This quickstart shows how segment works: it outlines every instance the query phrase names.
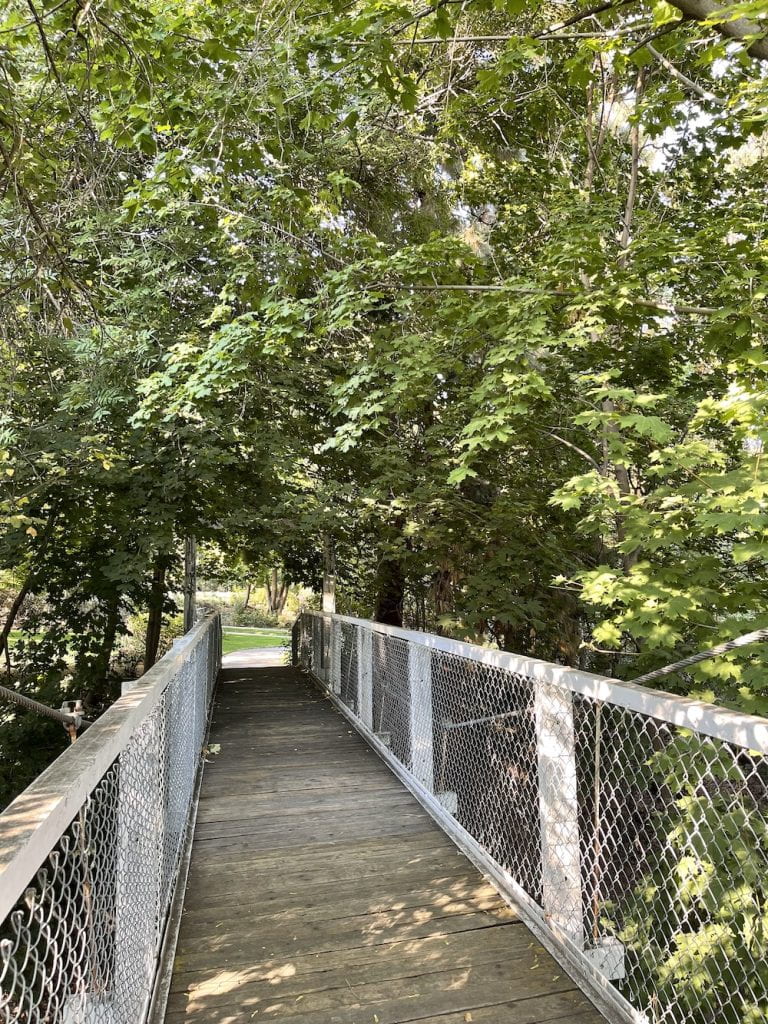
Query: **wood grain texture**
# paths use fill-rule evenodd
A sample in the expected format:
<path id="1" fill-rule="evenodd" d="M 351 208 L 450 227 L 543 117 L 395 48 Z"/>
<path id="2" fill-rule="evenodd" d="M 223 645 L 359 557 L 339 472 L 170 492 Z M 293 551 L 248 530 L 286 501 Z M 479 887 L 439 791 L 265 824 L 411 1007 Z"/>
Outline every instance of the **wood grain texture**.
<path id="1" fill-rule="evenodd" d="M 313 685 L 292 668 L 262 667 L 221 673 L 209 744 L 221 747 L 206 766 L 166 1024 L 240 1024 L 281 1020 L 297 1024 L 533 1024 L 568 1020 L 574 1024 L 599 1024 L 602 1018 L 510 909 Z"/>

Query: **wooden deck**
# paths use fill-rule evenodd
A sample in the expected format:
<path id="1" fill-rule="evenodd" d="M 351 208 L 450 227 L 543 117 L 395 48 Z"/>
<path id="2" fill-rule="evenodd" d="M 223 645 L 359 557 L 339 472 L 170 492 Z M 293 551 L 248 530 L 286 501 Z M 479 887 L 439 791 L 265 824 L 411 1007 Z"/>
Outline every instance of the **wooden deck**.
<path id="1" fill-rule="evenodd" d="M 323 696 L 293 668 L 265 667 L 224 671 L 218 688 L 210 743 L 222 746 L 205 770 L 178 948 L 166 1018 L 167 1024 L 289 1021 L 293 1024 L 530 1024 L 567 1019 L 572 1024 L 599 1024 L 603 1019 L 474 868 Z"/>

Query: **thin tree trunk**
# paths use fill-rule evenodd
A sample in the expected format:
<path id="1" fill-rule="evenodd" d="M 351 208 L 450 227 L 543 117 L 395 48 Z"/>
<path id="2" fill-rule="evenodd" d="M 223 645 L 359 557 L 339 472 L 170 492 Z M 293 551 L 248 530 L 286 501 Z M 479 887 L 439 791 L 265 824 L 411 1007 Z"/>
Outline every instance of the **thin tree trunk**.
<path id="1" fill-rule="evenodd" d="M 268 606 L 269 613 L 273 615 L 280 615 L 284 609 L 287 600 L 288 588 L 288 583 L 281 579 L 278 567 L 273 567 L 270 573 L 267 577 L 266 585 Z"/>
<path id="2" fill-rule="evenodd" d="M 584 186 L 589 203 L 601 152 L 606 140 L 610 108 L 615 100 L 618 86 L 616 76 L 612 75 L 607 92 L 607 109 L 605 98 L 601 105 L 597 140 L 593 142 L 593 126 L 592 121 L 593 95 L 591 85 L 588 100 L 587 120 L 585 129 L 588 151 L 588 158 L 584 181 Z M 630 178 L 623 214 L 620 247 L 621 251 L 617 263 L 620 270 L 626 269 L 635 211 L 639 173 L 640 143 L 640 118 L 636 117 L 630 130 L 631 158 Z M 631 493 L 631 482 L 626 466 L 613 464 L 610 457 L 610 436 L 619 434 L 619 427 L 607 418 L 603 430 L 603 465 L 599 468 L 604 477 L 614 477 L 620 494 L 625 497 Z M 642 68 L 638 74 L 635 92 L 635 114 L 638 115 L 646 80 L 646 71 Z M 625 573 L 636 563 L 639 553 L 622 554 L 622 563 Z M 617 540 L 621 542 L 624 538 L 623 516 L 617 513 L 615 531 Z M 616 409 L 611 398 L 602 401 L 602 411 L 610 416 Z M 582 282 L 587 289 L 590 281 L 582 274 Z"/>
<path id="3" fill-rule="evenodd" d="M 149 609 L 145 648 L 144 665 L 145 672 L 155 664 L 160 640 L 163 612 L 166 594 L 166 575 L 170 557 L 164 553 L 160 553 L 156 556 L 148 605 Z"/>
<path id="4" fill-rule="evenodd" d="M 336 597 L 335 593 L 336 583 L 336 573 L 335 548 L 333 538 L 327 533 L 324 537 L 324 567 L 322 601 L 322 611 L 328 613 L 334 614 L 336 610 Z"/>
<path id="5" fill-rule="evenodd" d="M 0 633 L 0 650 L 4 650 L 10 672 L 10 656 L 8 646 L 8 642 L 9 636 L 19 612 L 30 590 L 35 578 L 35 573 L 30 573 L 25 580 L 23 585 L 12 604 Z"/>
<path id="6" fill-rule="evenodd" d="M 10 676 L 10 664 L 9 637 L 19 613 L 27 596 L 37 581 L 39 569 L 33 569 L 28 574 L 19 592 L 13 602 L 0 632 L 0 652 L 4 650 L 9 674 Z M 38 559 L 42 556 L 47 548 L 58 512 L 52 511 L 41 537 L 40 545 L 36 554 Z"/>
<path id="7" fill-rule="evenodd" d="M 630 130 L 631 156 L 630 176 L 623 218 L 623 224 L 620 245 L 622 250 L 618 260 L 618 265 L 621 270 L 625 270 L 629 260 L 628 248 L 631 242 L 636 204 L 640 155 L 640 135 L 639 110 L 646 84 L 646 71 L 642 68 L 638 73 L 635 92 L 635 119 Z M 613 470 L 621 496 L 626 497 L 631 494 L 631 481 L 626 467 L 622 465 L 614 465 Z M 639 558 L 639 549 L 622 554 L 622 564 L 627 575 Z M 623 519 L 620 515 L 617 519 L 617 535 L 620 542 L 624 539 L 624 528 Z M 618 433 L 618 426 L 610 421 L 606 426 L 608 433 Z M 603 408 L 610 413 L 614 411 L 613 401 L 607 400 L 603 404 Z"/>
<path id="8" fill-rule="evenodd" d="M 277 594 L 275 604 L 275 613 L 278 615 L 282 614 L 286 604 L 289 586 L 287 582 L 283 581 L 280 585 Z"/>
<path id="9" fill-rule="evenodd" d="M 193 628 L 196 618 L 197 570 L 197 544 L 194 536 L 186 536 L 185 541 L 184 568 L 184 633 L 188 632 Z"/>
<path id="10" fill-rule="evenodd" d="M 376 600 L 374 614 L 374 620 L 383 623 L 399 627 L 403 626 L 403 609 L 405 589 L 405 576 L 401 560 L 391 556 L 386 556 L 381 559 L 378 567 L 376 579 Z"/>
<path id="11" fill-rule="evenodd" d="M 247 584 L 246 594 L 243 609 L 244 610 L 248 609 L 251 596 L 252 585 L 249 581 Z"/>
<path id="12" fill-rule="evenodd" d="M 93 703 L 94 699 L 100 702 L 106 699 L 111 700 L 114 695 L 108 692 L 110 688 L 106 685 L 120 619 L 120 594 L 116 592 L 109 599 L 103 636 L 97 656 L 91 668 L 90 674 L 91 678 L 87 690 L 82 696 L 83 701 L 86 706 Z"/>

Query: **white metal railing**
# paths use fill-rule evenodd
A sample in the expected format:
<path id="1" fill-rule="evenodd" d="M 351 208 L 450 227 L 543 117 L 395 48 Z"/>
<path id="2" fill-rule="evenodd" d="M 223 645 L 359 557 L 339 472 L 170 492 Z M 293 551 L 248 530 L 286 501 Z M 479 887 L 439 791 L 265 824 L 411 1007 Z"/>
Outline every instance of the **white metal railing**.
<path id="1" fill-rule="evenodd" d="M 165 929 L 185 844 L 213 690 L 221 659 L 221 629 L 218 615 L 210 616 L 191 630 L 0 815 L 0 1021 L 12 1024 L 141 1024 L 148 1016 Z"/>
<path id="2" fill-rule="evenodd" d="M 611 1020 L 650 1024 L 763 1024 L 768 1020 L 768 720 L 643 687 L 440 637 L 342 616 L 305 611 L 294 626 L 293 660 L 312 673 L 337 705 L 456 842 L 519 909 L 535 933 Z"/>

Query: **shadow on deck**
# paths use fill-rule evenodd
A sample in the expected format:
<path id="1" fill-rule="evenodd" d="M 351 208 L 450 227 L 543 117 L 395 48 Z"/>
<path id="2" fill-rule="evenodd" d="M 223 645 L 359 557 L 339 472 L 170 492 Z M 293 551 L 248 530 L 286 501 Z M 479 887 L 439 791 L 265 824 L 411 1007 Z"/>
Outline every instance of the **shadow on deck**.
<path id="1" fill-rule="evenodd" d="M 298 670 L 264 664 L 271 656 L 264 652 L 242 652 L 225 660 L 216 697 L 210 743 L 222 749 L 206 764 L 166 1022 L 170 1024 L 290 1021 L 294 1024 L 466 1024 L 534 1024 L 566 1018 L 574 1024 L 598 1024 L 603 1020 L 569 978 L 374 753 Z"/>

